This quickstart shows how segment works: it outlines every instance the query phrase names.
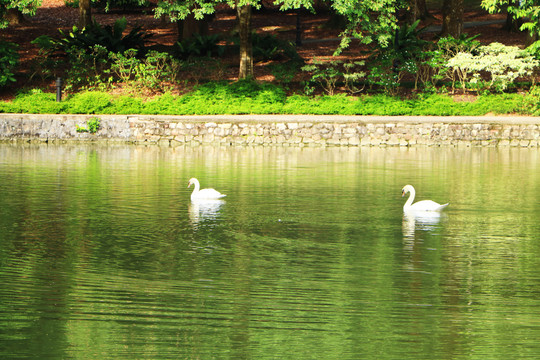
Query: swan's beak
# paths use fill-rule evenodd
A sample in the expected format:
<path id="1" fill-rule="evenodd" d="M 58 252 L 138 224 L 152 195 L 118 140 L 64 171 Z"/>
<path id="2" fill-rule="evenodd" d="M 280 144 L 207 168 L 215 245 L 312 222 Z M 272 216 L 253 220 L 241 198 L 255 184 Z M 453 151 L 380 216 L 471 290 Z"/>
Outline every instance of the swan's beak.
<path id="1" fill-rule="evenodd" d="M 192 184 L 191 182 L 188 182 L 188 187 L 187 185 L 188 189 Z"/>
<path id="2" fill-rule="evenodd" d="M 402 191 L 402 197 L 406 196 L 405 195 L 405 191 L 403 189 Z"/>

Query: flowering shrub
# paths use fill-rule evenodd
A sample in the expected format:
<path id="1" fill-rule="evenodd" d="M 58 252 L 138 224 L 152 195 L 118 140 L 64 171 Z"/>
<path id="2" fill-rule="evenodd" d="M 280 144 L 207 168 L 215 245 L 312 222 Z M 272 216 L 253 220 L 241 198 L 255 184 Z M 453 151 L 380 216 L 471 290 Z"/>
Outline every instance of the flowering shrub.
<path id="1" fill-rule="evenodd" d="M 460 52 L 453 57 L 448 61 L 447 65 L 451 70 L 453 75 L 452 80 L 452 87 L 454 88 L 456 80 L 460 82 L 464 91 L 467 87 L 479 89 L 494 89 L 497 91 L 505 91 L 516 79 L 531 76 L 535 68 L 539 66 L 540 62 L 527 52 L 514 46 L 508 46 L 498 43 L 492 43 L 486 46 L 481 46 L 477 49 L 478 53 L 476 56 L 470 53 Z M 482 75 L 486 75 L 487 80 L 484 83 Z"/>

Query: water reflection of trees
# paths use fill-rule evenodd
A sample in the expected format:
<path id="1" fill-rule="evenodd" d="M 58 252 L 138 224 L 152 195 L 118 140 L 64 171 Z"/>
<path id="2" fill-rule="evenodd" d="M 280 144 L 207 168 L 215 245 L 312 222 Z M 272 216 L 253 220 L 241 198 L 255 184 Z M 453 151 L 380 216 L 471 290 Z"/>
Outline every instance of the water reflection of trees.
<path id="1" fill-rule="evenodd" d="M 312 341 L 330 354 L 347 336 L 348 349 L 375 351 L 382 331 L 390 338 L 398 333 L 418 335 L 413 342 L 403 334 L 400 343 L 433 348 L 447 337 L 462 345 L 467 334 L 490 334 L 480 340 L 495 349 L 524 333 L 508 333 L 507 326 L 481 328 L 487 323 L 494 325 L 492 317 L 501 315 L 509 302 L 528 298 L 533 309 L 536 283 L 531 275 L 538 268 L 538 247 L 532 239 L 538 237 L 539 191 L 538 151 L 529 149 L 423 148 L 374 148 L 188 147 L 170 148 L 127 146 L 29 146 L 1 148 L 1 163 L 21 166 L 24 174 L 3 177 L 1 203 L 15 204 L 0 220 L 3 229 L 10 229 L 9 219 L 24 217 L 28 220 L 0 236 L 4 245 L 2 262 L 10 251 L 16 251 L 25 261 L 13 262 L 13 273 L 24 274 L 25 293 L 6 302 L 31 313 L 27 318 L 40 325 L 39 308 L 66 313 L 55 322 L 58 347 L 66 337 L 72 346 L 84 347 L 86 339 L 100 339 L 95 349 L 101 353 L 110 351 L 118 338 L 127 345 L 132 337 L 177 341 L 178 347 L 204 357 L 208 344 L 214 345 L 218 355 L 228 350 L 227 343 L 263 342 L 270 333 L 276 342 L 290 344 L 298 340 Z M 448 217 L 436 225 L 414 221 L 414 238 L 410 219 L 400 223 L 402 212 L 401 186 L 410 182 L 418 185 L 419 197 L 449 200 Z M 209 184 L 227 193 L 227 206 L 192 217 L 193 222 L 221 220 L 220 226 L 193 231 L 186 180 L 202 173 Z M 135 349 L 152 354 L 156 349 L 150 340 Z M 401 245 L 403 238 L 418 245 L 408 253 Z M 513 314 L 517 324 L 527 324 L 525 316 Z M 213 253 L 192 245 L 211 244 Z M 19 294 L 14 282 L 6 294 Z M 21 196 L 14 200 L 7 189 L 14 189 Z M 51 297 L 59 305 L 57 310 L 49 308 Z M 264 353 L 258 347 L 252 347 L 253 356 Z M 412 261 L 414 271 L 402 271 Z M 207 332 L 204 323 L 217 330 Z M 38 335 L 38 326 L 29 329 Z"/>

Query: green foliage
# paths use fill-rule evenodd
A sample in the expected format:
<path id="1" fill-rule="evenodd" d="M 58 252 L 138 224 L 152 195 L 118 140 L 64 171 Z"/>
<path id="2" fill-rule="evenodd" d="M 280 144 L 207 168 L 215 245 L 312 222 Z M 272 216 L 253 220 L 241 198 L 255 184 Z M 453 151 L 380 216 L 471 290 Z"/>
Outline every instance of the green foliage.
<path id="1" fill-rule="evenodd" d="M 76 125 L 76 131 L 79 132 L 88 132 L 94 134 L 99 130 L 100 126 L 100 119 L 96 117 L 92 117 L 87 121 L 87 125 L 86 127 L 82 127 L 78 125 Z"/>
<path id="2" fill-rule="evenodd" d="M 106 109 L 112 105 L 112 98 L 110 94 L 104 92 L 92 91 L 78 93 L 68 98 L 66 106 L 70 113 L 77 114 L 98 114 L 107 113 Z"/>
<path id="3" fill-rule="evenodd" d="M 40 90 L 31 90 L 31 91 L 19 93 L 12 102 L 0 102 L 0 112 L 5 113 L 28 113 L 41 114 L 66 113 L 65 102 L 56 102 L 56 97 L 54 93 L 45 93 Z"/>
<path id="4" fill-rule="evenodd" d="M 198 20 L 202 20 L 207 15 L 215 13 L 215 8 L 220 2 L 213 0 L 193 0 L 188 2 L 180 1 L 159 1 L 155 10 L 155 17 L 159 18 L 163 16 L 168 16 L 172 23 L 184 19 L 191 14 Z"/>
<path id="5" fill-rule="evenodd" d="M 113 104 L 113 109 L 107 109 L 103 113 L 126 114 L 141 114 L 145 113 L 145 104 L 142 98 L 138 97 L 129 96 L 123 95 L 125 96 L 120 96 L 114 99 Z"/>
<path id="6" fill-rule="evenodd" d="M 285 92 L 275 85 L 252 82 L 220 82 L 201 85 L 192 92 L 182 96 L 174 96 L 169 93 L 145 101 L 141 98 L 123 96 L 115 97 L 99 92 L 87 92 L 72 96 L 61 102 L 56 102 L 54 93 L 32 92 L 18 95 L 13 102 L 0 102 L 0 112 L 35 113 L 130 114 L 150 114 L 199 115 L 222 114 L 330 114 L 353 115 L 384 115 L 469 116 L 484 115 L 488 113 L 499 114 L 515 113 L 527 115 L 540 113 L 540 91 L 530 95 L 510 94 L 501 94 L 478 96 L 475 101 L 454 101 L 451 96 L 439 94 L 426 94 L 406 100 L 386 95 L 364 95 L 360 97 L 354 97 L 342 95 L 312 97 L 303 95 L 286 96 Z"/>
<path id="7" fill-rule="evenodd" d="M 288 60 L 290 61 L 273 63 L 268 66 L 273 76 L 275 77 L 276 81 L 284 85 L 286 85 L 290 83 L 301 69 L 304 61 L 292 60 Z"/>
<path id="8" fill-rule="evenodd" d="M 147 0 L 94 0 L 92 6 L 99 8 L 103 8 L 108 13 L 111 9 L 132 10 L 136 8 L 148 6 L 151 3 Z"/>
<path id="9" fill-rule="evenodd" d="M 534 0 L 523 0 L 519 1 L 509 0 L 482 0 L 481 5 L 482 7 L 491 13 L 495 13 L 507 11 L 514 19 L 519 19 L 524 20 L 520 28 L 523 31 L 527 31 L 531 36 L 540 35 L 540 10 L 538 7 L 538 2 Z"/>
<path id="10" fill-rule="evenodd" d="M 352 93 L 359 92 L 361 89 L 356 85 L 359 80 L 365 76 L 365 73 L 361 71 L 356 70 L 365 64 L 363 61 L 353 62 L 344 64 L 343 61 L 337 60 L 324 62 L 315 58 L 312 63 L 304 66 L 301 68 L 303 71 L 311 73 L 311 82 L 318 83 L 329 96 L 334 95 L 335 89 L 339 82 L 344 82 L 347 90 Z"/>
<path id="11" fill-rule="evenodd" d="M 175 78 L 178 71 L 181 65 L 178 60 L 175 59 L 167 53 L 154 51 L 150 51 L 135 69 L 135 81 L 145 88 L 163 90 L 165 85 Z"/>
<path id="12" fill-rule="evenodd" d="M 419 82 L 423 84 L 425 90 L 434 90 L 437 84 L 446 79 L 451 79 L 454 84 L 455 80 L 454 74 L 447 65 L 449 59 L 461 52 L 476 54 L 481 43 L 475 39 L 480 35 L 469 37 L 464 33 L 458 39 L 451 36 L 444 37 L 439 39 L 433 48 L 424 50 L 419 57 L 418 70 L 415 75 L 415 88 L 417 88 Z"/>
<path id="13" fill-rule="evenodd" d="M 212 79 L 221 79 L 226 69 L 226 65 L 220 59 L 208 58 L 190 58 L 178 64 L 185 83 L 192 79 L 197 85 L 200 81 Z"/>
<path id="14" fill-rule="evenodd" d="M 65 85 L 66 90 L 83 89 L 88 88 L 106 90 L 110 85 L 112 80 L 109 74 L 108 52 L 107 49 L 100 45 L 96 45 L 89 49 L 82 49 L 75 47 L 67 48 L 67 61 L 68 67 L 64 73 Z M 58 66 L 64 66 L 61 62 Z"/>
<path id="15" fill-rule="evenodd" d="M 222 40 L 220 36 L 216 34 L 208 35 L 202 35 L 195 33 L 192 37 L 176 43 L 175 53 L 177 57 L 185 59 L 192 57 L 205 57 L 220 56 L 224 53 L 225 47 L 217 44 Z"/>
<path id="16" fill-rule="evenodd" d="M 66 7 L 69 7 L 77 9 L 79 8 L 79 0 L 64 0 L 64 3 Z"/>
<path id="17" fill-rule="evenodd" d="M 303 71 L 311 73 L 311 81 L 319 84 L 328 95 L 333 95 L 338 82 L 343 76 L 343 72 L 340 70 L 339 66 L 343 62 L 339 61 L 335 61 L 323 62 L 315 58 L 312 63 L 304 66 L 302 68 Z"/>
<path id="18" fill-rule="evenodd" d="M 145 32 L 139 27 L 135 27 L 126 35 L 123 34 L 127 27 L 127 19 L 124 17 L 117 20 L 113 26 L 109 25 L 103 26 L 94 21 L 91 25 L 85 28 L 81 29 L 74 27 L 70 33 L 66 34 L 60 30 L 62 38 L 56 42 L 58 48 L 66 52 L 73 48 L 82 49 L 90 53 L 97 44 L 103 47 L 109 52 L 117 52 L 121 53 L 129 49 L 137 49 L 140 55 L 144 54 L 146 41 L 151 35 Z"/>
<path id="19" fill-rule="evenodd" d="M 43 51 L 41 68 L 56 68 L 56 71 L 49 71 L 49 75 L 53 73 L 58 73 L 59 69 L 67 68 L 63 75 L 67 91 L 78 89 L 90 89 L 107 90 L 113 86 L 115 81 L 119 81 L 132 88 L 138 90 L 145 89 L 162 90 L 175 79 L 182 64 L 168 54 L 155 51 L 150 51 L 139 57 L 139 50 L 133 48 L 120 53 L 112 52 L 102 45 L 96 45 L 85 49 L 74 46 L 65 47 L 66 57 L 55 61 L 54 51 L 56 44 L 54 40 L 48 37 L 40 37 L 34 41 Z"/>
<path id="20" fill-rule="evenodd" d="M 136 89 L 144 89 L 163 90 L 166 85 L 175 77 L 181 65 L 180 63 L 167 53 L 163 53 L 155 51 L 149 51 L 144 59 L 138 59 L 136 49 L 131 49 L 121 53 L 109 53 L 109 57 L 111 61 L 111 72 L 122 82 Z"/>
<path id="21" fill-rule="evenodd" d="M 93 117 L 87 121 L 87 123 L 88 131 L 91 133 L 96 133 L 100 127 L 100 119 L 96 117 Z"/>
<path id="22" fill-rule="evenodd" d="M 274 85 L 266 83 L 260 83 L 248 80 L 244 80 L 231 83 L 225 82 L 215 82 L 202 85 L 198 87 L 191 93 L 183 97 L 182 101 L 184 105 L 183 107 L 193 109 L 196 111 L 204 111 L 211 114 L 228 113 L 252 113 L 254 108 L 263 109 L 268 113 L 275 113 L 282 105 L 286 100 L 286 95 L 283 89 Z"/>
<path id="23" fill-rule="evenodd" d="M 263 61 L 283 59 L 300 60 L 300 56 L 298 54 L 294 45 L 290 41 L 282 40 L 271 34 L 261 35 L 253 32 L 252 36 L 253 56 L 255 60 Z M 234 37 L 233 41 L 237 44 L 239 43 L 239 39 Z"/>
<path id="24" fill-rule="evenodd" d="M 398 22 L 396 17 L 399 11 L 407 6 L 408 2 L 397 0 L 381 0 L 361 1 L 339 0 L 333 0 L 331 5 L 337 14 L 344 16 L 347 20 L 347 28 L 342 34 L 342 41 L 335 55 L 339 54 L 343 48 L 348 47 L 351 38 L 356 38 L 366 45 L 375 42 L 382 47 L 387 47 L 391 45 Z"/>
<path id="25" fill-rule="evenodd" d="M 447 60 L 461 52 L 467 52 L 472 54 L 476 54 L 481 44 L 481 42 L 475 39 L 481 35 L 479 34 L 469 37 L 467 33 L 462 33 L 459 38 L 455 38 L 451 36 L 441 37 L 437 42 L 437 49 L 441 51 Z"/>
<path id="26" fill-rule="evenodd" d="M 41 4 L 41 0 L 2 0 L 0 3 L 0 29 L 8 28 L 9 23 L 7 17 L 5 16 L 8 9 L 15 9 L 25 15 L 31 16 L 35 15 L 36 10 Z"/>
<path id="27" fill-rule="evenodd" d="M 68 35 L 60 31 L 62 38 L 58 40 L 47 36 L 40 36 L 33 41 L 40 49 L 40 54 L 34 67 L 34 72 L 32 76 L 39 74 L 44 78 L 62 76 L 65 81 L 66 91 L 77 89 L 96 89 L 103 90 L 111 88 L 113 79 L 110 69 L 111 53 L 118 52 L 123 53 L 131 49 L 137 56 L 144 57 L 147 51 L 144 46 L 145 40 L 149 37 L 138 26 L 124 36 L 123 33 L 127 26 L 127 19 L 123 18 L 116 21 L 114 26 L 101 26 L 95 22 L 90 26 L 81 30 L 76 27 Z"/>
<path id="28" fill-rule="evenodd" d="M 111 52 L 108 55 L 111 62 L 111 70 L 116 76 L 120 81 L 126 83 L 133 79 L 136 67 L 140 65 L 140 61 L 137 57 L 137 49 L 130 49 L 120 53 Z"/>
<path id="29" fill-rule="evenodd" d="M 371 84 L 381 87 L 387 92 L 391 94 L 395 93 L 404 76 L 408 74 L 413 75 L 417 74 L 424 55 L 424 51 L 428 43 L 419 37 L 420 30 L 418 30 L 419 20 L 411 25 L 404 24 L 397 32 L 393 43 L 376 46 L 369 58 L 369 71 L 368 80 Z"/>
<path id="30" fill-rule="evenodd" d="M 30 42 L 38 47 L 38 56 L 32 61 L 32 72 L 30 79 L 37 75 L 43 79 L 50 78 L 54 78 L 61 62 L 54 54 L 56 47 L 56 41 L 51 37 L 46 35 L 42 35 Z"/>
<path id="31" fill-rule="evenodd" d="M 15 69 L 18 65 L 19 61 L 19 57 L 17 51 L 17 45 L 9 42 L 0 41 L 0 88 L 8 84 L 16 81 L 14 74 Z"/>
<path id="32" fill-rule="evenodd" d="M 344 79 L 344 84 L 345 88 L 350 94 L 354 94 L 359 92 L 363 90 L 365 86 L 359 86 L 360 80 L 366 77 L 366 72 L 358 70 L 365 65 L 365 61 L 361 61 L 356 61 L 345 63 L 343 65 L 344 71 L 343 75 Z"/>
<path id="33" fill-rule="evenodd" d="M 518 78 L 531 76 L 535 68 L 537 68 L 540 62 L 527 52 L 516 47 L 508 46 L 498 43 L 492 43 L 488 45 L 479 47 L 477 55 L 461 52 L 457 54 L 448 61 L 448 66 L 457 76 L 462 85 L 464 92 L 468 86 L 476 86 L 475 90 L 480 90 L 484 89 L 488 90 L 493 89 L 497 91 L 504 91 Z M 488 81 L 483 81 L 482 75 L 486 75 Z"/>

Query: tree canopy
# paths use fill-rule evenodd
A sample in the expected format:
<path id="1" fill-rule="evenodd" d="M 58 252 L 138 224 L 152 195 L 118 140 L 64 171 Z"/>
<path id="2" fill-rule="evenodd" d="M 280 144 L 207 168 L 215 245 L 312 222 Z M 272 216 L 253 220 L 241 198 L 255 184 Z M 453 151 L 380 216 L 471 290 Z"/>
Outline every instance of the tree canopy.
<path id="1" fill-rule="evenodd" d="M 537 0 L 521 0 L 517 1 L 513 0 L 482 0 L 482 7 L 492 13 L 497 13 L 505 10 L 516 19 L 524 19 L 520 29 L 523 31 L 528 31 L 531 36 L 536 37 L 540 34 L 540 8 Z"/>
<path id="2" fill-rule="evenodd" d="M 332 0 L 332 7 L 337 13 L 346 17 L 347 21 L 347 28 L 342 34 L 342 40 L 340 45 L 340 49 L 347 47 L 352 37 L 357 39 L 366 44 L 376 41 L 385 46 L 390 42 L 395 31 L 398 27 L 398 11 L 406 7 L 406 3 L 400 0 L 378 0 L 364 1 Z"/>
<path id="3" fill-rule="evenodd" d="M 34 15 L 37 9 L 41 4 L 41 0 L 0 0 L 0 28 L 6 28 L 9 24 L 8 20 L 6 16 L 7 12 L 11 10 L 17 11 L 23 14 L 28 15 Z"/>

